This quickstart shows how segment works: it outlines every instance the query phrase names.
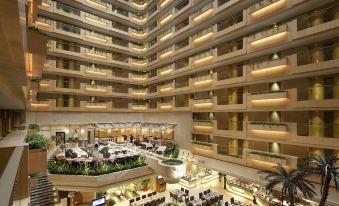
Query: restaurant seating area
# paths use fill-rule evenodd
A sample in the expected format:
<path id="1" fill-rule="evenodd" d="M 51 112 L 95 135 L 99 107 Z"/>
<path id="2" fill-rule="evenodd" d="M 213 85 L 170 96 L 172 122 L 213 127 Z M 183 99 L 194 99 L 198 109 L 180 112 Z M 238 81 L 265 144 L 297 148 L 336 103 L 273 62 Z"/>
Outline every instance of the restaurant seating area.
<path id="1" fill-rule="evenodd" d="M 161 205 L 165 203 L 165 196 L 162 195 L 157 193 L 158 192 L 150 192 L 150 193 L 139 196 L 135 198 L 129 200 L 130 205 L 133 206 L 157 206 Z"/>
<path id="2" fill-rule="evenodd" d="M 170 192 L 170 196 L 173 201 L 177 203 L 183 203 L 187 205 L 188 206 L 207 206 L 218 205 L 222 205 L 223 201 L 223 194 L 221 194 L 214 192 L 209 189 L 199 192 L 199 196 L 197 197 L 192 194 L 191 195 L 189 190 L 181 187 L 181 188 Z M 226 201 L 225 204 L 226 206 Z"/>

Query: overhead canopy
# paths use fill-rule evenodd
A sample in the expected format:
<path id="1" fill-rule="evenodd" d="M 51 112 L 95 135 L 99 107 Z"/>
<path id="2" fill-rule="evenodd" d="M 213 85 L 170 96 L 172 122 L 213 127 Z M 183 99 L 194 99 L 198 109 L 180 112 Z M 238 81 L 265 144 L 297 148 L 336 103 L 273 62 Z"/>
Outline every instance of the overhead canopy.
<path id="1" fill-rule="evenodd" d="M 114 123 L 95 123 L 95 128 L 102 129 L 122 129 L 129 128 L 144 129 L 148 129 L 158 131 L 162 131 L 168 129 L 173 129 L 175 126 L 175 124 L 160 123 L 136 122 L 118 122 Z"/>

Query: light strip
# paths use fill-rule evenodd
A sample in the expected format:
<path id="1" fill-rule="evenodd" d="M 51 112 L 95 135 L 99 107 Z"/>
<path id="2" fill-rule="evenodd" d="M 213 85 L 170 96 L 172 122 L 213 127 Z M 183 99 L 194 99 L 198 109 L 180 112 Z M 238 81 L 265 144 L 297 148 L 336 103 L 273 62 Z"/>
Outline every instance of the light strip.
<path id="1" fill-rule="evenodd" d="M 132 106 L 132 109 L 135 110 L 145 110 L 148 108 L 145 106 Z"/>
<path id="2" fill-rule="evenodd" d="M 204 62 L 209 61 L 213 58 L 213 55 L 207 57 L 194 61 L 194 64 L 199 64 Z"/>
<path id="3" fill-rule="evenodd" d="M 134 92 L 131 94 L 141 96 L 148 94 L 145 92 Z"/>
<path id="4" fill-rule="evenodd" d="M 265 38 L 254 41 L 250 43 L 252 47 L 253 45 L 254 47 L 259 46 L 264 46 L 260 44 L 265 44 L 265 43 L 267 44 L 274 43 L 280 39 L 285 38 L 287 35 L 288 34 L 287 31 L 285 31 L 280 33 L 279 33 Z"/>
<path id="5" fill-rule="evenodd" d="M 196 129 L 200 130 L 198 129 L 207 130 L 211 130 L 214 128 L 211 126 L 205 126 L 197 125 L 193 125 L 194 130 L 195 129 Z"/>
<path id="6" fill-rule="evenodd" d="M 31 107 L 49 107 L 49 104 L 47 103 L 31 103 Z"/>
<path id="7" fill-rule="evenodd" d="M 166 75 L 172 72 L 173 70 L 174 69 L 170 69 L 160 72 L 160 75 Z"/>
<path id="8" fill-rule="evenodd" d="M 165 92 L 170 91 L 174 88 L 171 87 L 168 87 L 160 89 L 160 92 Z"/>
<path id="9" fill-rule="evenodd" d="M 108 7 L 104 5 L 98 3 L 90 0 L 88 0 L 86 1 L 94 5 L 95 5 L 104 9 L 107 9 Z"/>
<path id="10" fill-rule="evenodd" d="M 161 55 L 160 54 L 160 58 L 165 58 L 172 54 L 173 52 L 174 51 L 169 51 L 165 53 Z"/>
<path id="11" fill-rule="evenodd" d="M 107 107 L 107 105 L 85 105 L 86 108 L 102 109 L 108 108 Z"/>
<path id="12" fill-rule="evenodd" d="M 36 24 L 39 25 L 43 26 L 48 27 L 51 25 L 49 24 L 44 22 L 36 21 Z"/>
<path id="13" fill-rule="evenodd" d="M 262 106 L 266 107 L 279 106 L 283 106 L 287 105 L 288 101 L 288 98 L 275 98 L 273 99 L 265 99 L 255 100 L 251 100 L 251 104 L 254 106 Z"/>
<path id="14" fill-rule="evenodd" d="M 266 68 L 262 68 L 258 69 L 255 70 L 250 72 L 251 75 L 258 76 L 262 76 L 271 75 L 276 73 L 280 73 L 281 72 L 287 68 L 287 65 L 285 64 L 283 65 L 275 66 Z"/>
<path id="15" fill-rule="evenodd" d="M 166 40 L 171 36 L 172 36 L 173 33 L 171 33 L 173 32 L 169 33 L 164 36 L 160 38 L 160 41 L 165 41 Z"/>
<path id="16" fill-rule="evenodd" d="M 43 2 L 42 1 L 42 6 L 46 7 L 50 7 L 50 4 Z"/>
<path id="17" fill-rule="evenodd" d="M 254 136 L 268 138 L 272 139 L 279 138 L 286 138 L 289 133 L 286 131 L 280 131 L 264 130 L 251 130 L 251 132 Z"/>
<path id="18" fill-rule="evenodd" d="M 172 16 L 174 15 L 170 14 L 159 22 L 161 23 L 159 24 L 164 24 L 169 20 L 171 20 L 169 19 L 173 17 Z"/>
<path id="19" fill-rule="evenodd" d="M 194 86 L 195 85 L 207 84 L 212 83 L 213 80 L 211 79 L 207 79 L 209 80 L 198 81 L 200 82 L 194 82 Z"/>
<path id="20" fill-rule="evenodd" d="M 103 72 L 96 71 L 86 70 L 86 74 L 87 73 L 98 75 L 107 75 L 107 73 Z"/>
<path id="21" fill-rule="evenodd" d="M 86 56 L 87 55 L 99 58 L 103 59 L 107 59 L 107 56 L 99 55 L 100 54 L 95 54 L 88 52 L 86 52 Z"/>
<path id="22" fill-rule="evenodd" d="M 104 42 L 108 42 L 106 41 L 108 40 L 97 37 L 86 34 L 85 36 L 92 39 Z"/>
<path id="23" fill-rule="evenodd" d="M 148 63 L 139 63 L 135 62 L 132 64 L 139 66 L 144 66 Z"/>
<path id="24" fill-rule="evenodd" d="M 85 89 L 89 91 L 103 92 L 106 92 L 108 90 L 106 89 L 94 88 L 86 87 Z"/>
<path id="25" fill-rule="evenodd" d="M 194 43 L 197 43 L 202 42 L 212 37 L 213 36 L 213 32 L 209 32 L 211 33 L 208 33 L 194 40 Z"/>
<path id="26" fill-rule="evenodd" d="M 265 15 L 265 13 L 271 13 L 276 10 L 286 2 L 286 0 L 281 0 L 279 1 L 278 1 L 274 3 L 260 9 L 250 14 L 251 16 L 255 18 Z"/>
<path id="27" fill-rule="evenodd" d="M 200 20 L 205 18 L 213 13 L 213 9 L 211 8 L 201 14 L 194 18 L 193 20 L 196 22 L 200 21 Z"/>
<path id="28" fill-rule="evenodd" d="M 161 8 L 165 7 L 168 3 L 172 1 L 173 0 L 165 0 L 160 4 L 160 8 Z"/>
<path id="29" fill-rule="evenodd" d="M 132 79 L 139 81 L 145 81 L 146 79 L 146 77 L 132 77 Z"/>
<path id="30" fill-rule="evenodd" d="M 47 83 L 40 83 L 39 86 L 44 88 L 48 88 L 50 85 Z"/>
<path id="31" fill-rule="evenodd" d="M 172 109 L 172 105 L 163 105 L 159 107 L 161 108 L 159 109 Z"/>
<path id="32" fill-rule="evenodd" d="M 214 103 L 194 103 L 194 107 L 199 108 L 208 108 L 214 105 L 212 104 Z"/>
<path id="33" fill-rule="evenodd" d="M 88 20 L 98 23 L 103 25 L 107 25 L 107 23 L 105 22 L 100 21 L 86 16 L 85 18 Z"/>

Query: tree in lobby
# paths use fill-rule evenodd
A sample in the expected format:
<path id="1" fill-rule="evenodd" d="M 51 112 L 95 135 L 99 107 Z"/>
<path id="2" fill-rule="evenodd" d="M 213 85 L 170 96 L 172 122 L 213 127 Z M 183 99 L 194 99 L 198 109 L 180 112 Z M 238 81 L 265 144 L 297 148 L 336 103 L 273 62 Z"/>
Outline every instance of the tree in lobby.
<path id="1" fill-rule="evenodd" d="M 288 169 L 279 164 L 274 167 L 274 171 L 265 170 L 259 171 L 259 173 L 267 175 L 263 178 L 267 181 L 266 187 L 265 185 L 267 191 L 272 192 L 277 185 L 281 185 L 281 204 L 283 205 L 284 198 L 287 194 L 289 200 L 290 206 L 294 206 L 295 201 L 298 191 L 302 193 L 305 198 L 313 198 L 316 194 L 314 190 L 314 187 L 312 183 L 305 179 L 309 174 L 308 170 L 304 169 L 292 169 L 288 170 Z"/>
<path id="2" fill-rule="evenodd" d="M 325 206 L 326 201 L 329 194 L 330 183 L 334 180 L 336 190 L 339 191 L 339 166 L 337 163 L 339 159 L 336 155 L 332 155 L 324 157 L 316 155 L 313 156 L 308 159 L 307 164 L 307 168 L 309 173 L 319 176 L 321 179 L 321 199 L 319 205 L 320 206 Z"/>

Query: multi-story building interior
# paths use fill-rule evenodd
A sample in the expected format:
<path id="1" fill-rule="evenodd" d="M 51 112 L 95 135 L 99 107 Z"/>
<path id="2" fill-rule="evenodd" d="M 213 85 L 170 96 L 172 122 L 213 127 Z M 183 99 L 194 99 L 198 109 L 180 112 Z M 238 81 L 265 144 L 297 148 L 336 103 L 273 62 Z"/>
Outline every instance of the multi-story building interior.
<path id="1" fill-rule="evenodd" d="M 326 157 L 339 154 L 339 2 L 334 0 L 105 0 L 17 0 L 0 2 L 1 42 L 1 63 L 0 126 L 0 152 L 5 159 L 0 161 L 1 205 L 130 205 L 156 206 L 166 203 L 207 206 L 216 205 L 281 205 L 279 189 L 269 196 L 265 188 L 266 182 L 258 171 L 271 170 L 278 164 L 289 169 L 302 168 L 308 157 L 315 155 Z M 37 130 L 49 140 L 48 150 L 35 154 L 23 140 Z M 321 198 L 321 178 L 313 176 L 307 178 L 314 184 L 317 195 L 313 198 L 306 198 L 298 191 L 297 205 L 317 205 Z M 136 164 L 120 171 L 114 165 L 128 163 L 125 158 L 123 163 L 110 160 L 121 151 L 123 156 Z M 339 194 L 331 182 L 326 205 L 339 205 Z M 215 201 L 199 202 L 206 188 L 221 194 Z M 90 174 L 102 165 L 113 168 L 107 172 Z M 135 189 L 138 182 L 142 185 L 148 181 L 149 188 Z M 179 199 L 181 192 L 190 198 Z M 163 161 L 174 160 L 179 162 L 167 164 Z M 75 171 L 64 170 L 67 164 Z M 291 205 L 287 200 L 284 205 Z"/>

